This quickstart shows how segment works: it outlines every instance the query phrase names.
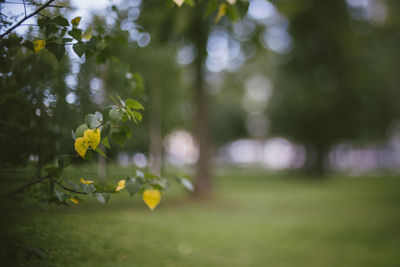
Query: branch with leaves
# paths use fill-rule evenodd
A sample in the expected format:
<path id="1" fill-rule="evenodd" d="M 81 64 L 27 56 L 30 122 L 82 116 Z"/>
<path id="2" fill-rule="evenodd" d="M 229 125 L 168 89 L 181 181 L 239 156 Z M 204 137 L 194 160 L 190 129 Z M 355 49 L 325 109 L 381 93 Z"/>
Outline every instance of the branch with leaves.
<path id="1" fill-rule="evenodd" d="M 94 152 L 107 158 L 106 153 L 98 146 L 101 144 L 110 149 L 112 144 L 124 146 L 125 142 L 131 135 L 130 127 L 126 123 L 133 122 L 137 124 L 141 122 L 142 116 L 140 112 L 144 107 L 137 101 L 133 99 L 122 100 L 118 95 L 117 98 L 111 97 L 114 103 L 101 112 L 98 111 L 93 114 L 87 114 L 84 123 L 77 127 L 77 129 L 72 131 L 72 136 L 77 154 L 73 155 L 63 155 L 59 157 L 57 166 L 49 166 L 43 169 L 47 173 L 40 178 L 40 173 L 36 178 L 12 192 L 1 196 L 0 199 L 13 196 L 18 194 L 25 193 L 29 196 L 39 200 L 39 204 L 43 207 L 47 207 L 52 204 L 61 205 L 78 204 L 81 199 L 79 196 L 84 195 L 91 196 L 97 199 L 101 204 L 105 204 L 109 199 L 111 194 L 116 194 L 125 189 L 132 196 L 136 194 L 142 194 L 143 200 L 152 211 L 157 206 L 161 199 L 161 192 L 165 190 L 169 187 L 169 183 L 168 179 L 137 170 L 133 172 L 131 176 L 120 179 L 118 184 L 103 184 L 81 178 L 79 183 L 68 180 L 62 176 L 64 169 L 80 158 L 87 160 L 92 160 Z M 193 186 L 188 178 L 182 177 L 174 178 L 187 189 L 193 192 Z"/>

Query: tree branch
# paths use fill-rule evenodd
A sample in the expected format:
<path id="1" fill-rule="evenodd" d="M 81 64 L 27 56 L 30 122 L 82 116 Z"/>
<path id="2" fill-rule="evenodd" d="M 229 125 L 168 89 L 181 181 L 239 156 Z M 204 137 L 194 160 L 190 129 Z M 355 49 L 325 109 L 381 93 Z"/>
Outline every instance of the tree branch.
<path id="1" fill-rule="evenodd" d="M 26 16 L 15 24 L 5 32 L 4 33 L 0 35 L 0 39 L 1 39 L 10 33 L 19 26 L 25 21 L 33 16 L 37 14 L 41 11 L 47 7 L 49 7 L 50 4 L 56 0 L 49 0 L 44 4 L 38 8 L 38 9 Z"/>
<path id="2" fill-rule="evenodd" d="M 86 194 L 84 195 L 88 194 L 85 192 L 77 191 L 73 189 L 71 189 L 65 186 L 60 182 L 55 180 L 53 180 L 55 183 L 65 190 L 70 192 L 80 194 Z"/>
<path id="3" fill-rule="evenodd" d="M 41 182 L 46 179 L 50 178 L 50 176 L 48 175 L 45 176 L 36 180 L 34 180 L 24 185 L 12 192 L 0 195 L 0 199 L 2 199 L 18 194 L 22 192 L 26 189 L 33 185 Z"/>
<path id="4" fill-rule="evenodd" d="M 49 4 L 48 7 L 61 8 L 71 8 L 71 7 L 59 5 L 53 5 Z M 23 3 L 19 2 L 7 1 L 8 2 L 4 2 L 4 4 L 12 4 L 19 5 L 25 4 Z M 41 6 L 41 4 L 35 3 L 24 3 L 26 4 L 24 5 L 37 6 Z"/>
<path id="5" fill-rule="evenodd" d="M 26 7 L 26 5 L 25 0 L 23 0 L 24 10 L 25 18 L 27 16 Z"/>

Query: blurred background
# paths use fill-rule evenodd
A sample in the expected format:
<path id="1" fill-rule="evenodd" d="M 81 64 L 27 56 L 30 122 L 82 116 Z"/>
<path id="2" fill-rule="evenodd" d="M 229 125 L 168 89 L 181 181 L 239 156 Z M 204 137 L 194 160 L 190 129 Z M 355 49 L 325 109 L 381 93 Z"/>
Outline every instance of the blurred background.
<path id="1" fill-rule="evenodd" d="M 196 187 L 193 196 L 176 187 L 165 193 L 165 200 L 155 212 L 149 213 L 139 201 L 119 195 L 103 208 L 89 200 L 80 207 L 58 208 L 49 213 L 24 202 L 12 216 L 17 222 L 11 229 L 32 245 L 42 244 L 50 252 L 44 260 L 28 258 L 32 265 L 51 266 L 296 266 L 400 266 L 398 248 L 400 244 L 400 179 L 400 104 L 399 76 L 400 62 L 400 2 L 392 0 L 341 0 L 329 1 L 261 0 L 237 1 L 237 10 L 243 17 L 233 23 L 228 15 L 215 22 L 216 13 L 204 19 L 209 1 L 196 1 L 196 6 L 174 7 L 172 1 L 104 0 L 100 1 L 56 1 L 71 8 L 61 10 L 54 8 L 46 10 L 49 16 L 61 12 L 69 18 L 82 15 L 82 25 L 92 26 L 94 32 L 115 36 L 103 52 L 116 60 L 104 61 L 101 54 L 96 58 L 79 58 L 70 47 L 61 62 L 45 50 L 36 55 L 24 48 L 13 57 L 2 57 L 0 67 L 0 158 L 2 191 L 55 160 L 58 155 L 75 153 L 70 131 L 80 125 L 85 115 L 112 104 L 109 94 L 135 98 L 145 106 L 143 122 L 132 127 L 132 135 L 123 148 L 114 146 L 106 151 L 111 160 L 99 157 L 97 166 L 83 163 L 68 170 L 66 176 L 78 180 L 81 176 L 114 181 L 138 168 L 163 175 L 179 172 L 188 173 Z M 20 16 L 24 11 L 20 1 L 0 1 L 1 14 Z M 17 30 L 19 35 L 36 36 L 39 30 L 25 25 Z M 9 250 L 23 263 L 27 258 Z"/>

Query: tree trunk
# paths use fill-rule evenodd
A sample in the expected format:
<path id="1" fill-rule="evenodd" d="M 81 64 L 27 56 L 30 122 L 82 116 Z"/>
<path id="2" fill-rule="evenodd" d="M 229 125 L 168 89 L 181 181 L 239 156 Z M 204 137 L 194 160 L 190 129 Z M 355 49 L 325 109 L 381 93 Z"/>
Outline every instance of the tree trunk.
<path id="1" fill-rule="evenodd" d="M 196 107 L 195 126 L 195 135 L 197 139 L 199 151 L 199 157 L 196 168 L 195 195 L 200 198 L 209 196 L 211 193 L 210 166 L 210 149 L 208 120 L 207 107 L 207 95 L 204 80 L 203 66 L 206 58 L 207 32 L 199 10 L 197 12 L 196 21 L 194 26 L 195 34 L 194 41 L 198 51 L 197 57 L 194 63 L 196 74 L 196 78 L 194 86 L 194 102 Z"/>
<path id="2" fill-rule="evenodd" d="M 307 148 L 307 159 L 305 165 L 306 174 L 312 177 L 316 177 L 320 178 L 325 176 L 326 170 L 326 160 L 327 154 L 329 150 L 322 146 L 315 146 Z"/>

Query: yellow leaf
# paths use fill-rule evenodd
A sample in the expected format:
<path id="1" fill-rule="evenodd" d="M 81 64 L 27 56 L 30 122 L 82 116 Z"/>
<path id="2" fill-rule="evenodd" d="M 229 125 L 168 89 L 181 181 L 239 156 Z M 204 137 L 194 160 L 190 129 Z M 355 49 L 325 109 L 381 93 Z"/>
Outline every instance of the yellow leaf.
<path id="1" fill-rule="evenodd" d="M 118 185 L 116 189 L 116 191 L 119 191 L 125 188 L 126 180 L 120 180 L 118 183 Z"/>
<path id="2" fill-rule="evenodd" d="M 46 44 L 46 41 L 44 40 L 38 40 L 33 42 L 34 51 L 37 52 L 38 52 L 44 48 Z"/>
<path id="3" fill-rule="evenodd" d="M 81 18 L 82 17 L 77 17 L 73 19 L 72 18 L 71 22 L 73 26 L 77 27 L 79 25 Z"/>
<path id="4" fill-rule="evenodd" d="M 98 128 L 94 130 L 90 129 L 86 130 L 84 133 L 83 139 L 87 142 L 88 146 L 92 147 L 92 149 L 96 149 L 100 142 L 100 133 L 102 132 Z"/>
<path id="5" fill-rule="evenodd" d="M 224 3 L 223 3 L 219 5 L 219 7 L 217 15 L 214 21 L 216 23 L 218 23 L 221 18 L 226 14 L 227 9 L 227 5 Z"/>
<path id="6" fill-rule="evenodd" d="M 184 0 L 173 0 L 177 6 L 181 7 L 184 2 Z"/>
<path id="7" fill-rule="evenodd" d="M 147 206 L 152 210 L 156 209 L 155 208 L 159 203 L 161 199 L 161 195 L 160 191 L 156 190 L 145 190 L 143 193 L 143 199 Z"/>
<path id="8" fill-rule="evenodd" d="M 91 39 L 92 35 L 92 27 L 90 27 L 83 33 L 82 38 L 82 39 L 89 40 Z"/>
<path id="9" fill-rule="evenodd" d="M 93 182 L 94 181 L 88 180 L 84 180 L 82 177 L 80 180 L 81 183 L 86 184 L 92 184 Z"/>
<path id="10" fill-rule="evenodd" d="M 79 202 L 76 198 L 72 197 L 71 196 L 70 201 L 71 201 L 76 204 L 80 203 Z"/>
<path id="11" fill-rule="evenodd" d="M 75 140 L 75 149 L 83 159 L 89 146 L 88 142 L 85 139 L 81 137 Z"/>

